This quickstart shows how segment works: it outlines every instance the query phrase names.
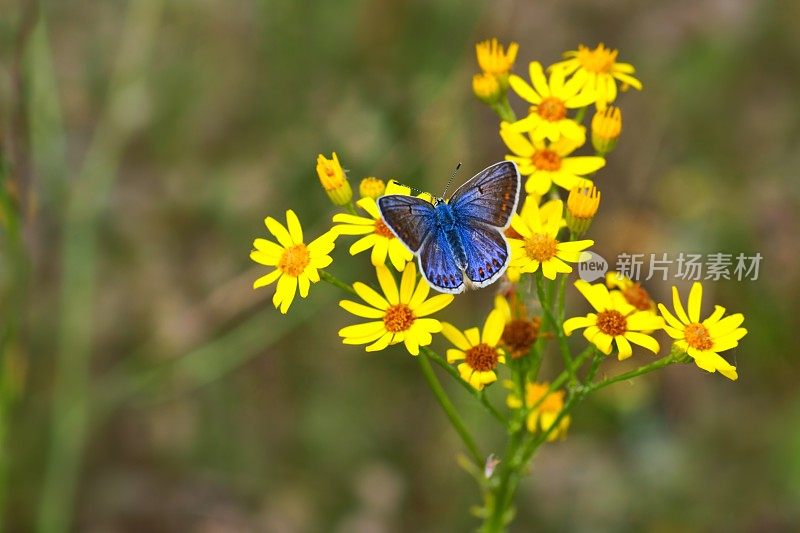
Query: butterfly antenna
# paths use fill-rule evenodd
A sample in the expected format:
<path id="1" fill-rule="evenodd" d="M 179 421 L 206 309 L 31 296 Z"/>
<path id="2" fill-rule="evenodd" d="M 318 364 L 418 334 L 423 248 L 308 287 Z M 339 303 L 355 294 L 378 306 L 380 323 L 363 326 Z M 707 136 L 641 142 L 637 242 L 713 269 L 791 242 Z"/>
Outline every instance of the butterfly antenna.
<path id="1" fill-rule="evenodd" d="M 462 163 L 460 162 L 459 162 L 450 177 L 446 187 L 442 196 L 442 198 L 445 198 L 448 190 L 457 172 L 460 168 Z"/>

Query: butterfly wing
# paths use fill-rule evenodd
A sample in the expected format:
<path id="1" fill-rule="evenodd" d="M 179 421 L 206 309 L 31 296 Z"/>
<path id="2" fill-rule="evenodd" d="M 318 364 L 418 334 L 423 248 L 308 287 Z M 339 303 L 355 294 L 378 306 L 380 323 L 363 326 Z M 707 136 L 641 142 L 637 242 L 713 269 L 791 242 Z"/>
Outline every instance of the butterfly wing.
<path id="1" fill-rule="evenodd" d="M 516 164 L 510 161 L 502 161 L 490 166 L 477 174 L 458 188 L 448 202 L 457 218 L 463 225 L 475 222 L 504 229 L 510 225 L 511 218 L 517 207 L 521 185 L 521 179 Z"/>
<path id="2" fill-rule="evenodd" d="M 465 287 L 462 270 L 457 264 L 454 255 L 446 238 L 445 232 L 437 228 L 422 245 L 418 258 L 420 271 L 431 286 L 438 291 L 453 294 L 463 293 Z"/>
<path id="3" fill-rule="evenodd" d="M 401 195 L 389 195 L 378 198 L 378 204 L 383 220 L 396 237 L 413 253 L 417 254 L 425 241 L 434 231 L 436 227 L 436 218 L 434 208 L 429 202 L 416 197 Z"/>
<path id="4" fill-rule="evenodd" d="M 461 224 L 459 228 L 460 240 L 467 260 L 467 264 L 464 273 L 471 282 L 479 288 L 485 287 L 495 282 L 507 269 L 510 257 L 510 248 L 506 239 L 499 229 L 478 222 L 470 221 L 465 224 Z"/>

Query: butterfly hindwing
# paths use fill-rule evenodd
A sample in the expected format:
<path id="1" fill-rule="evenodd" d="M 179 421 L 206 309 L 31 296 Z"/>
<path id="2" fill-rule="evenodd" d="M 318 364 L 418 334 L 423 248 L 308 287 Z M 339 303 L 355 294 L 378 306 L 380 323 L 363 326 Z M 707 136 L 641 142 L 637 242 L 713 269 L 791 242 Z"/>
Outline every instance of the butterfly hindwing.
<path id="1" fill-rule="evenodd" d="M 431 286 L 438 291 L 453 294 L 461 293 L 465 287 L 461 268 L 457 264 L 452 249 L 446 238 L 445 232 L 439 229 L 424 242 L 419 253 L 419 265 L 420 271 Z"/>
<path id="2" fill-rule="evenodd" d="M 521 184 L 521 179 L 516 164 L 510 161 L 503 161 L 487 167 L 457 189 L 448 202 L 458 219 L 464 224 L 476 222 L 504 229 L 510 225 L 511 217 L 516 210 Z"/>
<path id="3" fill-rule="evenodd" d="M 467 260 L 467 264 L 464 273 L 477 287 L 481 288 L 489 285 L 498 279 L 505 271 L 509 263 L 510 249 L 506 239 L 497 228 L 476 223 L 472 223 L 466 228 L 459 228 L 463 250 Z"/>
<path id="4" fill-rule="evenodd" d="M 422 245 L 436 230 L 436 220 L 434 208 L 429 202 L 416 197 L 401 195 L 387 195 L 378 199 L 378 205 L 384 221 L 389 228 L 409 249 L 413 253 L 418 253 Z"/>

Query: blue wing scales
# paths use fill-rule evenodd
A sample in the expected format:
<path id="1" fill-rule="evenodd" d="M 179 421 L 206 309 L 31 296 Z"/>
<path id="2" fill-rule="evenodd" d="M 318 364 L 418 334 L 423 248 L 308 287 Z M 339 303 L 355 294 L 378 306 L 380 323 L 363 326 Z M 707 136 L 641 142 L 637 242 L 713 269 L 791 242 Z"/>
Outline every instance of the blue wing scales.
<path id="1" fill-rule="evenodd" d="M 397 238 L 406 245 L 412 253 L 418 253 L 424 242 L 436 230 L 436 221 L 434 208 L 429 202 L 416 197 L 401 195 L 387 195 L 378 199 L 378 205 L 384 221 Z"/>
<path id="2" fill-rule="evenodd" d="M 520 175 L 515 163 L 508 161 L 502 161 L 488 167 L 477 174 L 458 188 L 448 202 L 458 219 L 465 225 L 475 222 L 504 229 L 510 225 L 512 215 L 516 211 L 521 185 Z"/>
<path id="3" fill-rule="evenodd" d="M 443 231 L 435 231 L 423 244 L 418 257 L 420 271 L 431 286 L 441 292 L 456 294 L 463 292 L 465 287 L 462 271 L 456 263 L 453 253 Z"/>
<path id="4" fill-rule="evenodd" d="M 467 259 L 467 265 L 464 272 L 468 279 L 480 288 L 490 285 L 504 273 L 509 263 L 510 249 L 506 239 L 498 229 L 481 224 L 473 223 L 467 228 L 459 228 L 462 246 Z"/>

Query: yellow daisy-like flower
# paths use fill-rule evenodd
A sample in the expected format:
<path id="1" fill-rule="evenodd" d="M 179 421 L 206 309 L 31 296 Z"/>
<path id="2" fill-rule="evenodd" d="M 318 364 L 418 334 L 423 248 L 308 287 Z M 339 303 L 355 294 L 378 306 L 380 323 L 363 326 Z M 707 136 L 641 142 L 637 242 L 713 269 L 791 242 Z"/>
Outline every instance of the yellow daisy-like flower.
<path id="1" fill-rule="evenodd" d="M 583 156 L 567 157 L 583 143 L 577 143 L 563 137 L 557 142 L 548 144 L 541 140 L 536 141 L 524 134 L 514 131 L 507 122 L 502 122 L 499 135 L 514 155 L 506 155 L 506 159 L 516 163 L 521 175 L 527 176 L 526 191 L 530 194 L 542 196 L 549 191 L 553 183 L 569 191 L 576 187 L 590 187 L 594 184 L 585 176 L 593 173 L 605 166 L 605 158 L 597 156 Z"/>
<path id="2" fill-rule="evenodd" d="M 659 344 L 655 339 L 643 332 L 661 329 L 664 325 L 663 319 L 648 311 L 637 311 L 635 307 L 627 302 L 619 292 L 610 293 L 606 286 L 601 283 L 593 285 L 579 279 L 574 285 L 598 313 L 589 313 L 584 317 L 574 317 L 565 321 L 563 326 L 565 334 L 569 336 L 575 329 L 584 328 L 584 337 L 606 355 L 612 352 L 612 341 L 616 342 L 619 361 L 632 356 L 632 342 L 657 354 L 659 350 Z"/>
<path id="3" fill-rule="evenodd" d="M 447 362 L 463 361 L 457 367 L 461 377 L 476 389 L 481 390 L 487 385 L 497 381 L 497 375 L 495 370 L 500 363 L 505 363 L 505 358 L 503 350 L 497 347 L 503 332 L 505 323 L 502 314 L 498 311 L 493 309 L 488 315 L 481 333 L 477 327 L 461 331 L 449 323 L 443 323 L 442 333 L 456 348 L 447 350 Z"/>
<path id="4" fill-rule="evenodd" d="M 334 215 L 333 222 L 342 223 L 333 227 L 332 231 L 339 235 L 366 235 L 351 245 L 349 251 L 352 256 L 372 248 L 371 261 L 374 266 L 385 264 L 387 255 L 395 268 L 399 271 L 403 271 L 407 262 L 413 260 L 413 255 L 392 232 L 386 225 L 382 218 L 376 202 L 372 197 L 363 197 L 356 204 L 369 214 L 371 218 L 341 213 Z"/>
<path id="5" fill-rule="evenodd" d="M 509 75 L 509 85 L 522 98 L 532 104 L 527 117 L 514 123 L 512 129 L 518 132 L 529 132 L 534 141 L 546 140 L 555 141 L 564 136 L 582 145 L 585 141 L 585 129 L 567 117 L 568 110 L 587 106 L 595 101 L 592 93 L 581 93 L 581 83 L 572 79 L 565 82 L 565 76 L 559 71 L 553 73 L 548 81 L 539 62 L 530 62 L 529 71 L 533 87 L 517 75 Z"/>
<path id="6" fill-rule="evenodd" d="M 548 67 L 553 74 L 559 73 L 563 76 L 568 76 L 574 73 L 570 81 L 575 83 L 582 90 L 591 95 L 598 109 L 604 109 L 608 103 L 614 102 L 617 95 L 616 81 L 622 82 L 623 91 L 629 86 L 639 90 L 643 89 L 641 82 L 633 76 L 635 70 L 632 64 L 617 62 L 618 50 L 607 48 L 601 43 L 593 50 L 584 45 L 579 45 L 578 50 L 570 51 L 564 53 L 565 60 Z"/>
<path id="7" fill-rule="evenodd" d="M 543 275 L 547 278 L 553 280 L 558 273 L 571 273 L 573 268 L 566 263 L 574 263 L 582 261 L 585 255 L 583 251 L 594 244 L 594 240 L 585 240 L 561 242 L 556 239 L 563 217 L 552 217 L 543 224 L 538 207 L 533 206 L 526 212 L 514 215 L 511 225 L 521 238 L 508 238 L 511 251 L 511 256 L 510 266 L 519 268 L 521 273 L 536 272 L 541 265 Z M 563 202 L 557 200 L 559 212 L 563 212 Z"/>
<path id="8" fill-rule="evenodd" d="M 416 268 L 413 262 L 408 262 L 403 272 L 399 289 L 389 269 L 382 265 L 375 268 L 383 296 L 362 282 L 353 283 L 353 288 L 367 305 L 348 300 L 341 300 L 340 307 L 355 315 L 372 321 L 343 328 L 339 332 L 344 344 L 367 344 L 366 351 L 370 352 L 383 350 L 389 345 L 403 342 L 411 355 L 418 355 L 420 346 L 428 346 L 432 341 L 432 334 L 442 330 L 442 325 L 439 321 L 428 316 L 441 310 L 453 301 L 453 294 L 440 294 L 427 299 L 430 289 L 428 283 L 422 278 L 416 284 Z"/>
<path id="9" fill-rule="evenodd" d="M 718 353 L 736 347 L 739 340 L 747 334 L 747 330 L 740 327 L 744 320 L 744 316 L 740 312 L 723 318 L 726 309 L 718 305 L 709 317 L 701 322 L 700 317 L 702 298 L 702 284 L 696 281 L 691 288 L 686 312 L 680 300 L 677 288 L 673 286 L 673 298 L 674 316 L 662 303 L 657 305 L 666 322 L 665 330 L 675 341 L 675 345 L 692 357 L 698 367 L 709 372 L 719 371 L 723 376 L 735 381 L 738 377 L 737 369 L 721 357 Z"/>
<path id="10" fill-rule="evenodd" d="M 549 392 L 549 383 L 535 383 L 527 382 L 525 389 L 525 407 L 529 408 L 539 403 L 537 407 L 531 410 L 527 417 L 526 424 L 529 431 L 535 433 L 540 431 L 545 432 L 552 427 L 564 407 L 564 398 L 565 394 L 563 390 Z M 564 416 L 559 422 L 557 427 L 549 434 L 547 440 L 551 442 L 564 437 L 570 424 L 570 416 Z M 515 394 L 509 394 L 506 402 L 509 408 L 518 409 L 523 407 L 521 399 Z"/>
<path id="11" fill-rule="evenodd" d="M 476 53 L 478 64 L 483 72 L 496 76 L 502 76 L 508 74 L 512 67 L 515 61 L 519 46 L 517 42 L 511 42 L 506 52 L 496 38 L 493 39 L 480 42 L 476 44 Z"/>
<path id="12" fill-rule="evenodd" d="M 305 298 L 309 292 L 310 284 L 320 281 L 319 270 L 331 264 L 332 258 L 328 255 L 334 248 L 335 236 L 329 232 L 319 237 L 307 245 L 303 241 L 303 232 L 297 216 L 292 210 L 287 210 L 286 215 L 288 229 L 272 217 L 267 217 L 264 222 L 278 243 L 262 238 L 255 239 L 253 245 L 256 250 L 251 251 L 250 258 L 259 264 L 277 268 L 268 274 L 257 279 L 254 283 L 254 290 L 278 281 L 273 303 L 284 315 L 288 310 L 298 289 L 301 297 Z"/>
<path id="13" fill-rule="evenodd" d="M 559 200 L 550 200 L 540 205 L 539 204 L 541 197 L 534 194 L 527 194 L 520 212 L 520 216 L 524 219 L 528 218 L 530 209 L 537 209 L 539 214 L 540 219 L 542 226 L 547 226 L 550 220 L 558 220 L 559 228 L 566 227 L 566 222 L 563 216 L 563 203 Z M 515 283 L 519 281 L 521 272 L 518 266 L 509 265 L 506 275 L 511 282 Z M 511 225 L 505 231 L 506 237 L 510 239 L 524 239 Z"/>

